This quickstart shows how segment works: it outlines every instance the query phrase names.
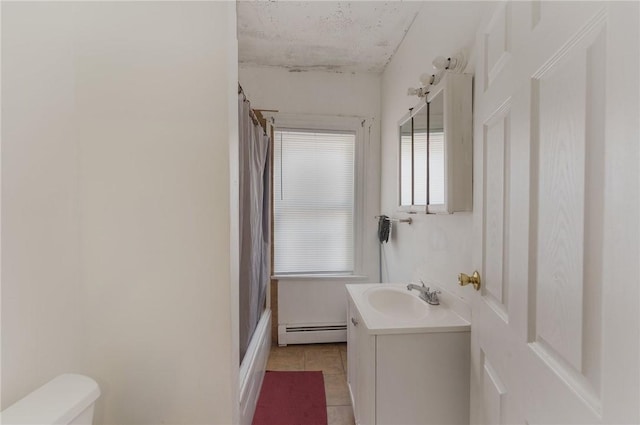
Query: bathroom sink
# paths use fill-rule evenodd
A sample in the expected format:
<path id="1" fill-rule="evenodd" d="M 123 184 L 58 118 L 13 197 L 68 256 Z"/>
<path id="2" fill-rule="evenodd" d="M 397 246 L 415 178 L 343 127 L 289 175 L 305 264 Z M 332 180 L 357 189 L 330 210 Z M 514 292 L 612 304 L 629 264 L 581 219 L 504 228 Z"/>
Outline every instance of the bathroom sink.
<path id="1" fill-rule="evenodd" d="M 365 298 L 372 308 L 382 314 L 401 320 L 416 320 L 425 317 L 429 312 L 428 305 L 423 301 L 411 294 L 408 290 L 391 287 L 378 287 L 368 289 L 365 293 Z"/>
<path id="2" fill-rule="evenodd" d="M 351 317 L 350 321 L 355 326 L 363 325 L 369 335 L 443 332 L 465 332 L 470 330 L 470 323 L 465 320 L 440 299 L 441 305 L 430 305 L 419 298 L 419 294 L 416 290 L 408 291 L 406 283 L 374 283 L 370 284 L 347 284 L 346 288 L 349 297 L 360 317 Z"/>

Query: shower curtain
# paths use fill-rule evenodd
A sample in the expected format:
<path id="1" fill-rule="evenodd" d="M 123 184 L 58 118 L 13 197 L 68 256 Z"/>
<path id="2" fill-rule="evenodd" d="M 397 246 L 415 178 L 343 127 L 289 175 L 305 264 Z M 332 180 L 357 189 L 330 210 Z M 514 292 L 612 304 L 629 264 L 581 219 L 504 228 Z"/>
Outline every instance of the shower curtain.
<path id="1" fill-rule="evenodd" d="M 270 137 L 258 122 L 250 107 L 250 103 L 241 91 L 239 95 L 239 215 L 240 231 L 239 320 L 240 362 L 242 362 L 252 337 L 265 306 L 266 290 L 269 279 L 269 256 L 268 258 L 270 227 L 269 219 L 270 203 L 270 170 L 269 163 Z"/>

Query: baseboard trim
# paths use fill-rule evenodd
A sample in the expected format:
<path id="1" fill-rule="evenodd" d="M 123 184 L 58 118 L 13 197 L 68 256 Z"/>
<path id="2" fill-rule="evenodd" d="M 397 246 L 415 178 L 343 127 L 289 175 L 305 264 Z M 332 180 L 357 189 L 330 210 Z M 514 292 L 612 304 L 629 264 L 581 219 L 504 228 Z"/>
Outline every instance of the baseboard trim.
<path id="1" fill-rule="evenodd" d="M 307 344 L 320 343 L 345 342 L 347 338 L 346 324 L 341 323 L 337 324 L 307 325 L 278 325 L 278 342 L 279 346 L 285 346 L 291 344 Z"/>

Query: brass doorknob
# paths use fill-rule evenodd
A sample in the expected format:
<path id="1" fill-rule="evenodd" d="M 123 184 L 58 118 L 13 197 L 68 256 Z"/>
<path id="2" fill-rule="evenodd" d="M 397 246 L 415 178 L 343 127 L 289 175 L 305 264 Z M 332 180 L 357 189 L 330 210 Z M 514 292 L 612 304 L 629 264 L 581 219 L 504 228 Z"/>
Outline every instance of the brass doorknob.
<path id="1" fill-rule="evenodd" d="M 481 279 L 480 274 L 476 271 L 475 270 L 471 276 L 469 276 L 464 273 L 460 273 L 458 277 L 458 283 L 462 286 L 469 285 L 467 284 L 472 284 L 475 290 L 479 290 L 481 286 Z"/>

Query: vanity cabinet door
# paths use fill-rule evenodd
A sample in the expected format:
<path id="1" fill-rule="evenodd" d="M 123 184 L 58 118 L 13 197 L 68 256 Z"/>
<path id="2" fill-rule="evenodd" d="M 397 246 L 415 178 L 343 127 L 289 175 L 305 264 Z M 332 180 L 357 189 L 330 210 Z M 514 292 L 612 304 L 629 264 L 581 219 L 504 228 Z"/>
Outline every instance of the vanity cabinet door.
<path id="1" fill-rule="evenodd" d="M 356 359 L 357 367 L 356 371 L 358 388 L 356 395 L 356 407 L 353 412 L 356 414 L 356 424 L 367 425 L 374 425 L 376 422 L 375 410 L 376 376 L 375 372 L 376 366 L 376 357 L 375 348 L 376 336 L 369 334 L 360 317 L 358 317 L 359 322 L 357 336 L 357 355 Z"/>
<path id="2" fill-rule="evenodd" d="M 355 325 L 356 321 L 356 311 L 352 301 L 348 299 L 347 320 L 347 381 L 352 404 L 355 411 L 355 396 L 357 385 L 357 376 L 356 372 L 357 364 L 357 343 L 356 345 L 357 337 L 357 333 L 358 329 Z"/>
<path id="3" fill-rule="evenodd" d="M 348 360 L 348 383 L 351 395 L 356 424 L 365 425 L 375 425 L 375 336 L 368 333 L 361 317 L 350 299 L 348 309 L 348 346 L 347 350 Z"/>
<path id="4" fill-rule="evenodd" d="M 432 333 L 378 335 L 376 346 L 376 425 L 410 424 L 415 425 L 469 425 L 470 332 L 434 332 Z"/>

